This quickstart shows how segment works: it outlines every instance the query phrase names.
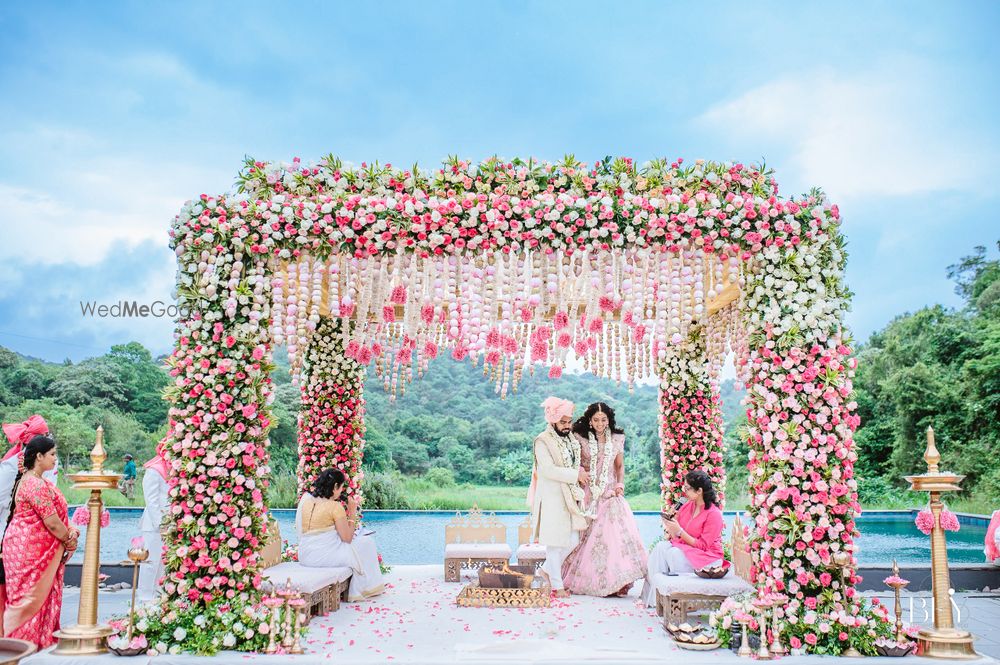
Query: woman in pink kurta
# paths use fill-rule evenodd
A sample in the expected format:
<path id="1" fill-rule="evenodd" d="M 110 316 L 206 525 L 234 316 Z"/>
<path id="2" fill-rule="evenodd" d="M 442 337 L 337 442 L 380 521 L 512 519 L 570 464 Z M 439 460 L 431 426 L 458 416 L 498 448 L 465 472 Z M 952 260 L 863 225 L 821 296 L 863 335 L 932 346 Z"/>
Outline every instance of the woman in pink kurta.
<path id="1" fill-rule="evenodd" d="M 54 467 L 56 462 L 55 442 L 50 438 L 36 435 L 24 449 L 24 472 L 15 485 L 11 516 L 2 543 L 6 598 L 2 619 L 3 637 L 31 641 L 41 649 L 56 642 L 53 634 L 59 627 L 65 559 L 77 548 L 78 531 L 69 525 L 67 501 L 55 486 L 40 476 Z"/>
<path id="2" fill-rule="evenodd" d="M 647 576 L 642 593 L 643 600 L 650 606 L 655 605 L 655 586 L 652 582 L 652 576 L 656 574 L 676 575 L 725 564 L 722 537 L 724 526 L 722 513 L 717 504 L 717 499 L 711 480 L 704 471 L 697 470 L 688 473 L 685 478 L 685 493 L 687 501 L 678 511 L 674 519 L 662 519 L 667 539 L 657 545 L 649 555 Z"/>
<path id="3" fill-rule="evenodd" d="M 724 527 L 722 511 L 715 505 L 699 506 L 695 501 L 689 501 L 678 510 L 675 520 L 677 526 L 670 541 L 673 546 L 681 550 L 692 567 L 697 570 L 716 564 L 724 557 L 722 534 Z"/>
<path id="4" fill-rule="evenodd" d="M 611 595 L 626 596 L 635 581 L 645 576 L 647 554 L 630 507 L 624 496 L 624 472 L 623 467 L 624 433 L 616 427 L 614 410 L 602 402 L 590 405 L 574 426 L 574 435 L 580 440 L 582 465 L 589 475 L 589 481 L 584 488 L 584 509 L 595 517 L 580 537 L 580 543 L 565 560 L 562 570 L 565 587 L 573 593 L 602 597 Z"/>

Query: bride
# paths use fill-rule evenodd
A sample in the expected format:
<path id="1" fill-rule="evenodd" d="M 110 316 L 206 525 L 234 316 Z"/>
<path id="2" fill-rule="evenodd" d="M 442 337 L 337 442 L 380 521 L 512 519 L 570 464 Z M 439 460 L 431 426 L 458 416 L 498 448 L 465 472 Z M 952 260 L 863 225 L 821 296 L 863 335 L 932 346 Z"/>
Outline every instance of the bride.
<path id="1" fill-rule="evenodd" d="M 566 588 L 574 593 L 603 597 L 612 595 L 626 596 L 634 582 L 646 575 L 647 556 L 633 515 L 624 495 L 624 432 L 617 428 L 613 409 L 600 401 L 590 405 L 574 425 L 573 431 L 581 443 L 583 468 L 589 472 L 589 483 L 584 487 L 586 512 L 595 516 L 590 525 L 582 534 L 580 543 L 563 564 L 563 575 Z"/>
<path id="2" fill-rule="evenodd" d="M 314 482 L 312 493 L 305 493 L 299 503 L 296 518 L 297 529 L 299 536 L 299 563 L 306 567 L 349 567 L 353 570 L 348 592 L 348 600 L 352 602 L 372 597 L 384 591 L 383 579 L 379 565 L 375 541 L 370 535 L 360 535 L 356 533 L 358 521 L 356 499 L 351 497 L 346 511 L 338 500 L 344 489 L 346 478 L 342 471 L 335 469 L 328 469 L 319 474 Z"/>

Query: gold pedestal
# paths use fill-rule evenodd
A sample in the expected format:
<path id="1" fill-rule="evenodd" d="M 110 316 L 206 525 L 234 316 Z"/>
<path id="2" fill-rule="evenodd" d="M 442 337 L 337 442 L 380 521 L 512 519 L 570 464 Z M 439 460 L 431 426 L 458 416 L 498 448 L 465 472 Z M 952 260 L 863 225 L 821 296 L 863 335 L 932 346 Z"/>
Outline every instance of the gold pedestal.
<path id="1" fill-rule="evenodd" d="M 69 628 L 55 632 L 54 636 L 58 639 L 58 643 L 53 653 L 59 655 L 70 655 L 74 656 L 91 655 L 97 655 L 107 653 L 107 640 L 115 631 L 111 627 L 102 625 L 87 626 L 76 625 Z"/>
<path id="2" fill-rule="evenodd" d="M 91 494 L 87 504 L 89 511 L 85 554 L 81 573 L 80 596 L 77 625 L 55 632 L 58 642 L 53 652 L 58 655 L 94 655 L 107 653 L 107 638 L 115 632 L 111 627 L 97 624 L 97 601 L 99 580 L 101 515 L 103 510 L 102 491 L 116 489 L 120 474 L 104 472 L 103 466 L 106 456 L 103 446 L 103 427 L 98 427 L 95 448 L 91 451 L 92 470 L 69 475 L 75 489 L 90 489 Z"/>
<path id="3" fill-rule="evenodd" d="M 934 628 L 923 629 L 918 634 L 918 655 L 934 658 L 951 659 L 971 659 L 981 657 L 974 651 L 972 635 L 968 632 L 954 628 L 950 594 L 950 583 L 945 532 L 941 525 L 940 517 L 944 507 L 941 497 L 943 493 L 960 490 L 960 484 L 965 476 L 939 471 L 940 455 L 936 448 L 933 429 L 927 428 L 927 447 L 923 456 L 929 471 L 924 474 L 906 477 L 914 491 L 923 491 L 929 493 L 929 504 L 934 520 L 931 536 L 932 593 L 934 604 Z"/>
<path id="4" fill-rule="evenodd" d="M 974 638 L 969 632 L 951 628 L 949 629 L 926 629 L 919 631 L 917 638 L 917 655 L 933 658 L 952 659 L 977 659 L 981 657 L 975 651 L 973 645 Z"/>

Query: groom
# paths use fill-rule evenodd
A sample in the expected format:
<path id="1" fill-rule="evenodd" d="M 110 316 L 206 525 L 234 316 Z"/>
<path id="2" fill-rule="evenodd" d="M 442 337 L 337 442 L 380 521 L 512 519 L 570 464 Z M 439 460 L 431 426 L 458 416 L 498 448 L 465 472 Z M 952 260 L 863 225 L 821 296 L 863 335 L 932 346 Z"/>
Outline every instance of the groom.
<path id="1" fill-rule="evenodd" d="M 579 541 L 579 532 L 586 529 L 587 523 L 580 507 L 583 499 L 582 486 L 589 482 L 589 475 L 581 466 L 581 452 L 579 443 L 571 434 L 573 402 L 550 396 L 542 404 L 548 426 L 534 441 L 534 468 L 528 502 L 532 509 L 532 532 L 537 542 L 546 546 L 546 559 L 539 570 L 557 596 L 564 597 L 570 595 L 564 588 L 562 573 L 563 562 Z"/>

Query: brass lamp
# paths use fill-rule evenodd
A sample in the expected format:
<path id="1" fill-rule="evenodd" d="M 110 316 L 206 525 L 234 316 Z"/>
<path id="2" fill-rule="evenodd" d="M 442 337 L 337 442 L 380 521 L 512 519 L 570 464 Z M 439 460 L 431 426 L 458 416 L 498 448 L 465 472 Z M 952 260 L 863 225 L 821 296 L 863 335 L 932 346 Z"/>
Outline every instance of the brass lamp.
<path id="1" fill-rule="evenodd" d="M 87 503 L 89 515 L 79 597 L 78 624 L 53 633 L 59 642 L 52 653 L 60 655 L 94 655 L 107 653 L 107 638 L 115 632 L 110 626 L 97 624 L 98 586 L 100 568 L 100 544 L 101 516 L 103 508 L 102 491 L 116 489 L 121 475 L 105 471 L 103 465 L 107 457 L 103 444 L 103 426 L 98 426 L 96 433 L 96 443 L 90 455 L 92 466 L 91 470 L 68 475 L 75 489 L 90 489 L 90 497 Z"/>
<path id="2" fill-rule="evenodd" d="M 945 534 L 940 522 L 940 516 L 944 507 L 940 496 L 945 492 L 960 490 L 960 484 L 965 476 L 939 471 L 940 455 L 935 445 L 933 428 L 927 427 L 927 445 L 924 458 L 929 470 L 924 474 L 906 477 L 914 491 L 928 492 L 930 501 L 930 508 L 934 521 L 931 533 L 931 560 L 934 613 L 934 627 L 920 630 L 917 637 L 918 655 L 933 658 L 960 659 L 972 659 L 981 657 L 973 649 L 973 637 L 970 632 L 954 628 L 950 596 L 949 597 L 950 581 Z"/>

